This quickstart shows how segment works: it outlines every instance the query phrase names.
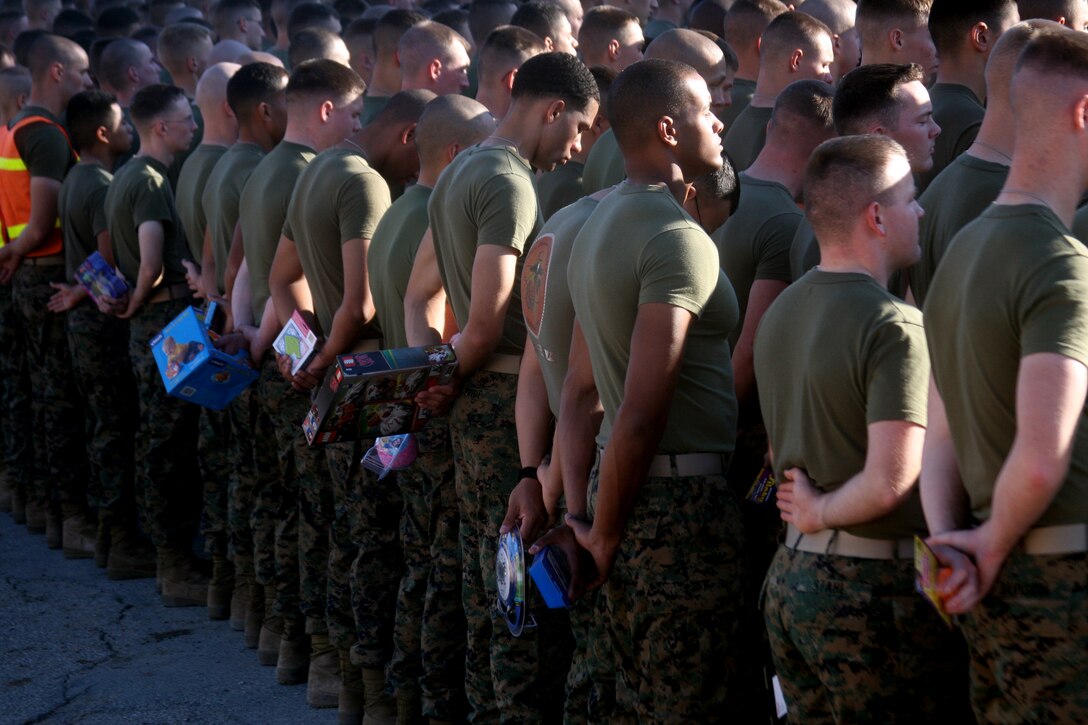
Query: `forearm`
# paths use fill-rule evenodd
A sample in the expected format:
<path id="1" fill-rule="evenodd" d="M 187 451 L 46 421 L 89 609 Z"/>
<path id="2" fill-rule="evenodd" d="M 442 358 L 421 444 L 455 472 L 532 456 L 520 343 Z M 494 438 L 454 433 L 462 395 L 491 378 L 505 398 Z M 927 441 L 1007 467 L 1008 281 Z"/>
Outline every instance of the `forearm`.
<path id="1" fill-rule="evenodd" d="M 526 350 L 521 365 L 515 403 L 515 417 L 518 440 L 520 464 L 523 467 L 536 467 L 546 454 L 551 441 L 552 417 L 549 407 L 547 393 L 539 363 L 531 350 Z"/>
<path id="2" fill-rule="evenodd" d="M 442 341 L 442 330 L 445 313 L 445 292 L 440 289 L 440 293 L 422 299 L 409 295 L 405 300 L 405 323 L 408 342 L 410 346 L 419 346 L 436 344 Z"/>
<path id="3" fill-rule="evenodd" d="M 201 265 L 201 284 L 206 294 L 211 295 L 218 295 L 221 293 L 216 280 L 216 268 L 214 254 L 212 248 L 212 244 L 209 232 L 206 229 L 203 242 Z"/>
<path id="4" fill-rule="evenodd" d="M 455 348 L 458 360 L 458 377 L 465 379 L 484 366 L 500 343 L 502 330 L 500 326 L 497 330 L 492 326 L 474 325 L 471 318 L 461 332 Z"/>
<path id="5" fill-rule="evenodd" d="M 923 460 L 920 481 L 920 492 L 927 526 L 931 534 L 965 528 L 970 510 L 970 502 L 960 478 L 953 445 L 951 439 L 940 437 L 927 431 L 923 453 Z"/>
<path id="6" fill-rule="evenodd" d="M 244 248 L 240 225 L 236 223 L 228 256 L 226 269 L 224 271 L 224 286 L 225 294 L 229 300 L 233 297 L 233 291 L 244 261 Z"/>
<path id="7" fill-rule="evenodd" d="M 161 264 L 156 267 L 141 262 L 138 273 L 136 284 L 131 294 L 131 305 L 138 308 L 144 305 L 150 297 L 153 289 L 158 285 L 162 278 L 163 272 Z"/>
<path id="8" fill-rule="evenodd" d="M 576 516 L 582 517 L 586 514 L 588 481 L 596 456 L 597 449 L 596 438 L 604 414 L 595 390 L 568 395 L 565 387 L 561 405 L 560 417 L 556 432 L 557 449 L 562 451 L 559 461 L 559 468 L 563 483 L 563 490 L 568 511 Z"/>
<path id="9" fill-rule="evenodd" d="M 1012 451 L 998 475 L 994 488 L 990 517 L 984 525 L 990 530 L 997 549 L 1006 553 L 1011 550 L 1036 523 L 1051 504 L 1064 482 L 1065 476 L 1065 467 L 1040 461 L 1035 451 L 1026 450 L 1024 446 L 1014 444 Z"/>
<path id="10" fill-rule="evenodd" d="M 347 305 L 342 305 L 334 315 L 332 327 L 327 336 L 324 344 L 314 359 L 311 367 L 322 368 L 331 365 L 336 356 L 348 353 L 357 342 L 364 331 L 366 326 L 360 314 L 354 313 Z"/>
<path id="11" fill-rule="evenodd" d="M 735 391 L 739 409 L 742 413 L 742 417 L 749 412 L 759 412 L 754 409 L 757 403 L 755 394 L 756 386 L 753 349 L 754 334 L 748 335 L 746 329 L 742 334 L 732 355 Z"/>

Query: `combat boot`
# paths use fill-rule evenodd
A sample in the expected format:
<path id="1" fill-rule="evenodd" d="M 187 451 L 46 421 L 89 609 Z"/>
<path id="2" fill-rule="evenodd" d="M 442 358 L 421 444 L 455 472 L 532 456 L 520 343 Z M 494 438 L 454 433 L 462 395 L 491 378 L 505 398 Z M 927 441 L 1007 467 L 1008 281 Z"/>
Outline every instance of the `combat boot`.
<path id="1" fill-rule="evenodd" d="M 25 504 L 26 526 L 29 533 L 37 535 L 46 533 L 46 515 L 45 510 L 38 502 L 28 499 Z"/>
<path id="2" fill-rule="evenodd" d="M 208 594 L 208 578 L 198 571 L 183 550 L 169 547 L 163 550 L 163 568 L 161 573 L 162 591 L 162 600 L 165 607 L 206 606 Z"/>
<path id="3" fill-rule="evenodd" d="M 62 549 L 63 543 L 63 525 L 61 515 L 50 511 L 46 516 L 46 539 L 47 547 L 51 550 L 57 550 Z"/>
<path id="4" fill-rule="evenodd" d="M 80 511 L 64 518 L 62 526 L 62 545 L 64 557 L 68 559 L 85 559 L 94 557 L 98 528 L 97 524 L 86 511 Z"/>
<path id="5" fill-rule="evenodd" d="M 306 634 L 301 622 L 290 627 L 286 621 L 282 638 L 281 636 L 276 666 L 277 681 L 281 684 L 290 685 L 304 684 L 307 680 L 310 657 L 310 635 Z"/>
<path id="6" fill-rule="evenodd" d="M 365 703 L 365 693 L 361 675 L 361 669 L 350 662 L 350 650 L 338 650 L 341 681 L 338 697 L 338 725 L 361 725 L 363 719 Z"/>
<path id="7" fill-rule="evenodd" d="M 17 486 L 13 489 L 12 500 L 12 517 L 15 524 L 24 525 L 27 523 L 26 514 L 26 507 L 27 503 L 25 493 Z"/>
<path id="8" fill-rule="evenodd" d="M 94 546 L 94 557 L 96 566 L 100 568 L 107 568 L 111 539 L 110 532 L 110 523 L 104 518 L 100 517 L 97 528 Z"/>
<path id="9" fill-rule="evenodd" d="M 229 623 L 232 630 L 245 632 L 246 622 L 246 613 L 250 603 L 250 590 L 253 580 L 253 576 L 240 576 L 236 575 L 230 603 Z"/>
<path id="10" fill-rule="evenodd" d="M 125 526 L 114 524 L 109 527 L 109 549 L 107 558 L 106 573 L 109 580 L 124 580 L 155 577 L 157 568 L 157 557 L 154 549 L 139 539 L 136 534 Z"/>
<path id="11" fill-rule="evenodd" d="M 254 579 L 250 584 L 250 596 L 249 607 L 246 614 L 244 634 L 244 641 L 247 648 L 254 649 L 258 648 L 260 634 L 265 615 L 265 608 L 264 587 Z"/>
<path id="12" fill-rule="evenodd" d="M 313 708 L 329 708 L 338 707 L 339 693 L 341 683 L 338 651 L 331 645 L 327 634 L 313 634 L 311 638 L 311 649 L 307 683 L 307 703 Z"/>
<path id="13" fill-rule="evenodd" d="M 208 586 L 207 603 L 209 620 L 227 620 L 230 615 L 231 600 L 235 582 L 233 563 L 226 556 L 218 555 L 213 555 L 213 573 Z"/>
<path id="14" fill-rule="evenodd" d="M 397 718 L 397 725 L 419 725 L 424 722 L 422 715 L 422 705 L 420 693 L 416 691 L 409 691 L 402 688 L 396 692 Z"/>
<path id="15" fill-rule="evenodd" d="M 265 617 L 261 627 L 258 643 L 258 659 L 261 665 L 268 666 L 277 666 L 280 643 L 283 633 L 284 621 L 283 617 L 274 613 L 275 601 L 275 589 L 272 585 L 264 588 L 265 600 L 264 608 Z"/>
<path id="16" fill-rule="evenodd" d="M 364 717 L 361 725 L 397 725 L 397 705 L 395 699 L 386 691 L 386 675 L 382 669 L 364 667 L 361 671 L 365 694 Z"/>

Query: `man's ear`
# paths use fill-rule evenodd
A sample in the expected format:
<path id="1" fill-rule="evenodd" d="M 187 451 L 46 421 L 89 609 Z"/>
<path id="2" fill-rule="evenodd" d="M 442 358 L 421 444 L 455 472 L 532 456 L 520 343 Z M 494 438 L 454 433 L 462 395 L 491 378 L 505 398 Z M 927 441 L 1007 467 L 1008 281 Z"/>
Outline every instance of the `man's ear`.
<path id="1" fill-rule="evenodd" d="M 193 56 L 189 56 L 186 60 L 186 70 L 194 75 L 198 72 L 199 68 L 199 63 L 197 59 Z"/>
<path id="2" fill-rule="evenodd" d="M 657 123 L 657 134 L 660 140 L 670 147 L 674 147 L 677 145 L 676 126 L 674 119 L 669 116 L 662 116 Z"/>
<path id="3" fill-rule="evenodd" d="M 557 120 L 562 114 L 565 109 L 565 101 L 561 99 L 557 99 L 548 104 L 545 115 L 545 120 L 547 123 L 551 123 Z"/>
<path id="4" fill-rule="evenodd" d="M 331 100 L 325 100 L 319 108 L 319 113 L 322 123 L 327 122 L 331 114 L 335 107 Z"/>
<path id="5" fill-rule="evenodd" d="M 95 131 L 95 139 L 99 142 L 108 145 L 109 143 L 109 132 L 106 126 L 98 126 Z"/>
<path id="6" fill-rule="evenodd" d="M 551 37 L 544 37 L 545 52 L 555 52 L 555 46 L 553 41 Z"/>
<path id="7" fill-rule="evenodd" d="M 413 122 L 413 123 L 406 125 L 401 131 L 399 138 L 401 145 L 410 145 L 414 140 L 417 123 Z"/>
<path id="8" fill-rule="evenodd" d="M 512 91 L 512 87 L 514 83 L 515 78 L 519 70 L 515 68 L 508 72 L 502 79 L 502 84 L 507 90 Z"/>
<path id="9" fill-rule="evenodd" d="M 446 150 L 447 160 L 452 162 L 457 155 L 462 149 L 461 144 L 457 143 L 453 143 L 448 145 Z"/>
<path id="10" fill-rule="evenodd" d="M 792 51 L 789 61 L 790 69 L 793 73 L 797 71 L 804 57 L 804 51 L 799 48 Z"/>
<path id="11" fill-rule="evenodd" d="M 442 68 L 442 62 L 438 59 L 433 59 L 428 66 L 428 76 L 432 81 L 436 81 L 441 76 Z"/>
<path id="12" fill-rule="evenodd" d="M 610 60 L 615 60 L 618 56 L 620 48 L 620 44 L 617 39 L 613 39 L 608 42 L 607 49 L 608 56 Z"/>
<path id="13" fill-rule="evenodd" d="M 980 21 L 971 27 L 970 32 L 970 41 L 975 51 L 980 52 L 985 52 L 991 49 L 993 44 L 991 38 L 990 27 L 984 22 Z"/>
<path id="14" fill-rule="evenodd" d="M 904 44 L 903 33 L 901 29 L 896 28 L 889 31 L 888 36 L 888 40 L 891 47 L 897 50 L 901 50 Z"/>
<path id="15" fill-rule="evenodd" d="M 867 227 L 875 234 L 882 236 L 887 234 L 883 218 L 883 208 L 879 202 L 874 201 L 869 204 L 865 210 L 864 216 Z"/>

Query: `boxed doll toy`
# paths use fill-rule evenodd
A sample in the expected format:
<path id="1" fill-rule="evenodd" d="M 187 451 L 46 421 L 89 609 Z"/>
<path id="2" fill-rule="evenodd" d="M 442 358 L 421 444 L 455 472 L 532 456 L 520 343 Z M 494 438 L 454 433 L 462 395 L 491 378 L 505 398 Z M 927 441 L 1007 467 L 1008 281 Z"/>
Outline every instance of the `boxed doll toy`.
<path id="1" fill-rule="evenodd" d="M 127 293 L 129 288 L 124 279 L 106 261 L 96 250 L 78 267 L 75 273 L 75 279 L 88 293 L 95 301 L 114 301 L 119 299 Z"/>

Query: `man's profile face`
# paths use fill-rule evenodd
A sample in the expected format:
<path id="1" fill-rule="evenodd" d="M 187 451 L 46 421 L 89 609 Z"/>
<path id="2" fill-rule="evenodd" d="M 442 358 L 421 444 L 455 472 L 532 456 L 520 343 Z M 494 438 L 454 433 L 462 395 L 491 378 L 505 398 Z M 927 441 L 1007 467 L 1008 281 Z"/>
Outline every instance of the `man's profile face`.
<path id="1" fill-rule="evenodd" d="M 915 173 L 929 171 L 933 166 L 933 155 L 935 147 L 935 140 L 940 132 L 940 128 L 933 119 L 933 109 L 928 92 L 921 82 L 913 81 L 902 85 L 898 88 L 899 106 L 897 128 L 888 130 L 887 134 L 903 146 Z"/>
<path id="2" fill-rule="evenodd" d="M 111 104 L 109 117 L 106 126 L 108 134 L 110 151 L 118 155 L 127 154 L 131 149 L 134 135 L 134 131 L 130 123 L 125 119 L 121 107 L 116 103 Z"/>
<path id="3" fill-rule="evenodd" d="M 691 75 L 684 79 L 688 101 L 681 112 L 674 120 L 677 142 L 674 153 L 686 181 L 718 169 L 722 163 L 722 141 L 720 135 L 724 127 L 713 111 L 710 92 L 705 81 L 699 76 Z"/>
<path id="4" fill-rule="evenodd" d="M 641 26 L 634 22 L 628 22 L 621 30 L 616 40 L 620 46 L 613 64 L 616 71 L 620 72 L 634 63 L 642 60 L 645 41 Z"/>
<path id="5" fill-rule="evenodd" d="M 917 263 L 921 257 L 921 250 L 919 246 L 919 221 L 924 212 L 916 200 L 916 189 L 911 167 L 907 159 L 897 155 L 890 161 L 885 170 L 885 179 L 893 185 L 884 196 L 885 202 L 881 204 L 884 227 L 887 233 L 886 242 L 886 249 L 890 259 L 896 269 L 902 269 Z"/>
<path id="6" fill-rule="evenodd" d="M 820 80 L 829 83 L 834 83 L 833 68 L 835 59 L 834 40 L 829 36 L 822 33 L 813 52 L 803 57 L 798 71 L 800 79 Z"/>
<path id="7" fill-rule="evenodd" d="M 902 38 L 904 58 L 905 63 L 914 62 L 924 68 L 926 84 L 930 85 L 935 81 L 939 63 L 936 49 L 927 25 L 922 24 L 911 30 L 904 29 Z"/>
<path id="8" fill-rule="evenodd" d="M 166 130 L 165 135 L 166 144 L 170 151 L 175 154 L 187 151 L 190 147 L 197 125 L 194 120 L 192 108 L 187 100 L 183 97 L 178 97 L 159 121 L 164 124 Z"/>
<path id="9" fill-rule="evenodd" d="M 461 43 L 457 42 L 450 49 L 435 85 L 434 92 L 439 95 L 458 94 L 469 86 L 468 71 L 471 61 L 467 51 Z"/>
<path id="10" fill-rule="evenodd" d="M 580 151 L 582 135 L 590 130 L 600 105 L 596 100 L 590 100 L 584 110 L 578 110 L 567 106 L 556 117 L 545 124 L 536 156 L 531 162 L 543 171 L 552 171 L 559 165 L 564 164 Z"/>

